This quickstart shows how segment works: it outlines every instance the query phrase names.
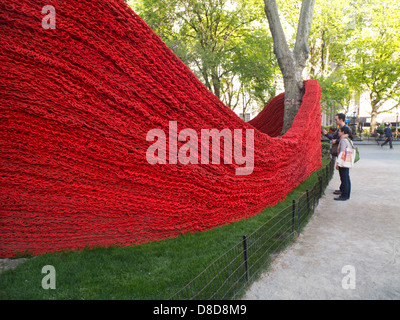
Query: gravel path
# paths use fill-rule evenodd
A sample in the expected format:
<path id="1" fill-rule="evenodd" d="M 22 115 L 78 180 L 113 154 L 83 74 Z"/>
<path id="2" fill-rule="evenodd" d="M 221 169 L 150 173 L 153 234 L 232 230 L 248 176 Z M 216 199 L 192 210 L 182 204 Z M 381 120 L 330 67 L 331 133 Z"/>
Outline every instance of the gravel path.
<path id="1" fill-rule="evenodd" d="M 350 201 L 341 202 L 333 200 L 333 191 L 338 188 L 340 181 L 337 170 L 309 223 L 293 245 L 283 252 L 274 262 L 270 271 L 264 273 L 248 290 L 243 299 L 261 299 L 265 300 L 288 299 L 400 299 L 400 145 L 394 145 L 394 151 L 374 145 L 358 145 L 361 159 L 351 171 L 352 192 Z"/>

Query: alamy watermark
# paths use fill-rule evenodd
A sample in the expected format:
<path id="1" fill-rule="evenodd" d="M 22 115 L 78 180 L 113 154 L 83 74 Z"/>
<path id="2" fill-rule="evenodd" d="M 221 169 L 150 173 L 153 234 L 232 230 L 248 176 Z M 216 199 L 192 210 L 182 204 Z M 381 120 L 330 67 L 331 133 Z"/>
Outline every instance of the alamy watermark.
<path id="1" fill-rule="evenodd" d="M 350 265 L 344 265 L 342 269 L 342 274 L 346 274 L 346 275 L 342 280 L 342 288 L 346 290 L 351 289 L 353 290 L 356 289 L 356 271 L 354 266 Z"/>
<path id="2" fill-rule="evenodd" d="M 178 132 L 177 121 L 169 121 L 168 136 L 168 151 L 167 148 L 167 134 L 161 129 L 153 129 L 148 132 L 146 137 L 146 141 L 155 142 L 147 149 L 146 156 L 147 163 L 153 164 L 167 164 L 167 157 L 169 164 L 175 164 L 179 163 L 184 165 L 189 164 L 221 164 L 221 156 L 224 164 L 231 164 L 235 163 L 238 167 L 235 168 L 236 175 L 248 175 L 252 173 L 254 169 L 254 129 L 246 129 L 244 138 L 242 129 L 234 129 L 233 132 L 229 129 L 217 130 L 219 129 L 201 129 L 200 137 L 194 129 L 186 128 Z M 223 139 L 223 155 L 221 155 L 221 139 Z M 178 150 L 178 141 L 185 142 Z M 210 138 L 211 140 L 211 156 L 210 153 Z M 245 139 L 245 145 L 242 144 Z M 245 155 L 242 154 L 245 149 Z"/>
<path id="3" fill-rule="evenodd" d="M 42 288 L 46 290 L 51 289 L 56 289 L 56 271 L 54 266 L 50 265 L 45 265 L 42 269 L 42 274 L 46 274 L 47 275 L 43 277 L 42 282 Z"/>
<path id="4" fill-rule="evenodd" d="M 45 5 L 42 9 L 42 14 L 46 14 L 47 15 L 42 18 L 42 28 L 45 29 L 56 29 L 56 10 L 54 6 L 50 5 Z"/>

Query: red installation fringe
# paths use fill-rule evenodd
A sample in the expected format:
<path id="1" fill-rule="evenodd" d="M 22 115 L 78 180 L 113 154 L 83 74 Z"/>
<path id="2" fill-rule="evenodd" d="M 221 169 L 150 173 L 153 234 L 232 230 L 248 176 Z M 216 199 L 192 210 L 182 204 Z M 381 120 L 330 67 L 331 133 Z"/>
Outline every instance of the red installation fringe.
<path id="1" fill-rule="evenodd" d="M 253 216 L 265 208 L 276 204 L 322 165 L 320 139 L 320 88 L 316 80 L 305 81 L 305 96 L 292 127 L 283 137 L 277 137 L 282 127 L 284 94 L 278 95 L 251 123 L 246 123 L 211 93 L 146 24 L 121 0 L 47 0 L 45 4 L 56 8 L 56 29 L 42 28 L 42 2 L 34 0 L 9 0 L 0 2 L 0 69 L 2 76 L 0 84 L 0 167 L 0 257 L 4 258 L 28 251 L 34 254 L 94 246 L 129 245 L 175 237 L 182 233 L 202 231 Z M 178 131 L 189 127 L 200 134 L 201 129 L 254 129 L 254 171 L 248 175 L 236 175 L 237 164 L 149 164 L 146 160 L 146 151 L 153 142 L 146 141 L 146 134 L 156 127 L 168 133 L 169 121 L 177 121 Z"/>

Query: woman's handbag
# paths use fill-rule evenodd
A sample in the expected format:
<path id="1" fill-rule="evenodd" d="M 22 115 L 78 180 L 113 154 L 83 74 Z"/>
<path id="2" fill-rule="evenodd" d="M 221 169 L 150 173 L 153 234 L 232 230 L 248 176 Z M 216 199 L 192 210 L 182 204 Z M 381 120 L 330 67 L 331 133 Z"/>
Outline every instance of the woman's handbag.
<path id="1" fill-rule="evenodd" d="M 349 168 L 353 168 L 356 156 L 356 151 L 353 146 L 352 142 L 348 139 L 346 138 L 349 143 L 345 150 L 339 153 L 338 160 L 337 158 L 337 163 L 339 167 Z"/>
<path id="2" fill-rule="evenodd" d="M 330 152 L 333 157 L 339 156 L 338 155 L 338 149 L 339 143 L 335 143 L 337 144 L 333 144 L 331 147 L 331 148 Z"/>
<path id="3" fill-rule="evenodd" d="M 355 163 L 359 161 L 360 157 L 358 148 L 356 147 L 354 148 L 356 152 L 355 161 Z"/>

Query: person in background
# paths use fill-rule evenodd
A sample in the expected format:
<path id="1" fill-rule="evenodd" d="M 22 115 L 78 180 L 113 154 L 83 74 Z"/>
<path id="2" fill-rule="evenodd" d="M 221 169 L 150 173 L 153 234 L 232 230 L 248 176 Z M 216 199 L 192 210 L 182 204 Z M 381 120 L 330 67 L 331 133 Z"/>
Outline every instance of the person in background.
<path id="1" fill-rule="evenodd" d="M 393 149 L 392 141 L 393 137 L 392 130 L 392 125 L 390 122 L 386 128 L 385 128 L 384 132 L 386 136 L 386 138 L 385 142 L 381 144 L 381 148 L 382 147 L 389 142 L 390 148 L 391 149 Z"/>
<path id="2" fill-rule="evenodd" d="M 363 127 L 361 121 L 358 125 L 358 130 L 360 138 L 361 140 L 363 129 Z"/>

